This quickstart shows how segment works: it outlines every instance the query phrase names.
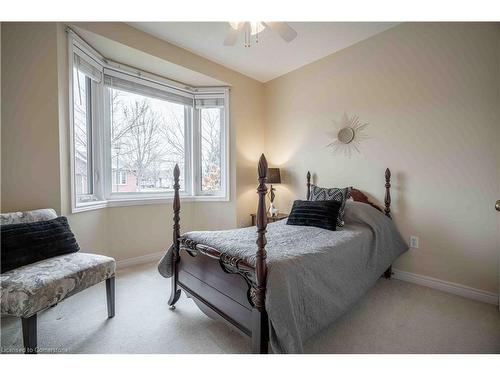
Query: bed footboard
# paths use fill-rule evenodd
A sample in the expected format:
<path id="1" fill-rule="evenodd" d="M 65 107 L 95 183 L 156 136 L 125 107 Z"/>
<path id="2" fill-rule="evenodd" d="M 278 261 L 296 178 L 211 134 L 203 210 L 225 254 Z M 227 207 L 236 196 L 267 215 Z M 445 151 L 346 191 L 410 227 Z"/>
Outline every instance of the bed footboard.
<path id="1" fill-rule="evenodd" d="M 209 317 L 223 321 L 247 336 L 252 336 L 252 306 L 248 298 L 250 284 L 243 274 L 224 272 L 221 268 L 221 261 L 203 253 L 190 250 L 181 244 L 181 261 L 178 266 L 179 272 L 179 286 L 198 306 Z"/>

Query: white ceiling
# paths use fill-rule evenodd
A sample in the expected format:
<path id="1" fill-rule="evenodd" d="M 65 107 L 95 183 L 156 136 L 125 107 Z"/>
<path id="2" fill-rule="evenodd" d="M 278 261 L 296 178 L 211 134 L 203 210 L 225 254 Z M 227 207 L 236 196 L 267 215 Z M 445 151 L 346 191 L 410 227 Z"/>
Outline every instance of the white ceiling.
<path id="1" fill-rule="evenodd" d="M 254 44 L 249 48 L 244 48 L 242 33 L 235 46 L 224 46 L 223 42 L 230 28 L 228 22 L 131 22 L 131 26 L 174 44 L 213 61 L 249 76 L 262 82 L 266 82 L 370 37 L 396 25 L 398 23 L 358 22 L 347 23 L 335 22 L 292 22 L 288 23 L 298 32 L 297 38 L 288 44 L 274 32 L 267 28 L 259 34 L 259 44 Z"/>

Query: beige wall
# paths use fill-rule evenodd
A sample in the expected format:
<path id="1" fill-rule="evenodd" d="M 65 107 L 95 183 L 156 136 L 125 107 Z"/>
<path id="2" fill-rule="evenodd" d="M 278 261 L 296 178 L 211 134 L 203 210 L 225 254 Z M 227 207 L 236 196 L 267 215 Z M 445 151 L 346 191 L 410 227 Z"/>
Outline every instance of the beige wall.
<path id="1" fill-rule="evenodd" d="M 500 36 L 498 39 L 498 106 L 500 109 Z M 500 200 L 500 147 L 497 147 L 497 151 L 498 157 L 497 161 L 498 175 L 498 190 L 496 200 Z M 497 212 L 497 226 L 498 248 L 500 253 L 500 212 Z M 499 269 L 498 276 L 499 304 L 498 308 L 500 309 L 500 254 L 499 256 L 499 261 L 498 265 Z M 498 126 L 498 137 L 497 144 L 500 145 L 500 126 Z M 498 124 L 500 124 L 500 111 L 499 111 L 497 119 Z M 498 24 L 498 29 L 500 33 L 500 24 Z"/>
<path id="2" fill-rule="evenodd" d="M 69 218 L 72 227 L 83 249 L 113 256 L 118 260 L 163 251 L 171 240 L 171 225 L 172 211 L 170 205 L 152 205 L 110 208 L 70 215 L 70 192 L 69 163 L 67 41 L 63 23 L 2 23 L 2 31 L 2 106 L 5 110 L 2 115 L 2 211 L 52 207 Z M 231 87 L 230 143 L 231 201 L 227 202 L 202 202 L 182 203 L 181 230 L 227 228 L 250 223 L 249 213 L 256 208 L 256 163 L 263 148 L 263 87 L 261 83 L 121 23 L 80 23 L 78 26 L 134 48 L 229 83 Z"/>
<path id="3" fill-rule="evenodd" d="M 403 24 L 265 84 L 266 102 L 266 154 L 270 163 L 284 168 L 286 184 L 278 186 L 279 208 L 289 210 L 292 200 L 305 194 L 304 178 L 308 169 L 315 174 L 315 182 L 322 186 L 356 186 L 372 195 L 380 202 L 384 193 L 383 169 L 390 166 L 393 176 L 393 216 L 406 239 L 412 234 L 420 237 L 420 249 L 411 250 L 395 263 L 396 268 L 493 292 L 498 291 L 498 257 L 497 218 L 492 206 L 499 190 L 498 159 L 499 111 L 498 28 L 492 24 Z M 361 144 L 362 153 L 349 158 L 334 153 L 325 146 L 329 143 L 328 132 L 332 127 L 332 121 L 340 118 L 344 111 L 370 124 L 366 132 L 371 138 Z"/>
<path id="4" fill-rule="evenodd" d="M 59 180 L 59 159 L 57 73 L 56 69 L 57 57 L 56 28 L 51 24 L 15 24 L 3 22 L 2 27 L 2 95 L 1 99 L 2 109 L 2 166 L 1 170 L 2 188 L 2 210 L 21 209 L 48 206 L 60 209 L 61 199 Z"/>

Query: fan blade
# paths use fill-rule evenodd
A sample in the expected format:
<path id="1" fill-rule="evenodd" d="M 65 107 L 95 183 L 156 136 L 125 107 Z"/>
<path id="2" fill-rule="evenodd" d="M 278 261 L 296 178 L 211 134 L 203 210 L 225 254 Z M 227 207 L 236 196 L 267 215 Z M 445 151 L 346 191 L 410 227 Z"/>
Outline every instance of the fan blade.
<path id="1" fill-rule="evenodd" d="M 290 42 L 293 40 L 297 37 L 297 32 L 285 22 L 266 22 L 265 24 L 280 35 L 286 42 Z"/>
<path id="2" fill-rule="evenodd" d="M 239 33 L 243 24 L 245 24 L 241 22 L 239 22 L 236 29 L 231 24 L 230 30 L 228 34 L 223 43 L 223 45 L 228 46 L 233 46 L 236 42 L 238 39 Z"/>

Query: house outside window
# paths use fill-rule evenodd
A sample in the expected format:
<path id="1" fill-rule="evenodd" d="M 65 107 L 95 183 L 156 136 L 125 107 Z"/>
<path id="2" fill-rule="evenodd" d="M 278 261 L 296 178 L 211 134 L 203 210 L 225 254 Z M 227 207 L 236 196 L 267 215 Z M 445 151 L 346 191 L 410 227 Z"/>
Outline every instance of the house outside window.
<path id="1" fill-rule="evenodd" d="M 116 184 L 119 185 L 126 185 L 127 183 L 127 175 L 128 171 L 121 170 L 116 172 Z"/>
<path id="2" fill-rule="evenodd" d="M 136 183 L 136 179 L 134 174 L 132 171 L 125 169 L 119 169 L 113 168 L 113 173 L 112 171 L 113 176 L 112 191 L 115 192 L 137 192 Z"/>
<path id="3" fill-rule="evenodd" d="M 225 87 L 200 88 L 178 87 L 163 78 L 133 69 L 125 70 L 115 64 L 111 65 L 101 56 L 69 30 L 71 96 L 70 100 L 71 108 L 72 207 L 74 212 L 95 207 L 163 202 L 173 198 L 173 169 L 177 163 L 181 170 L 181 193 L 185 199 L 202 200 L 229 200 L 228 151 L 229 90 Z"/>

